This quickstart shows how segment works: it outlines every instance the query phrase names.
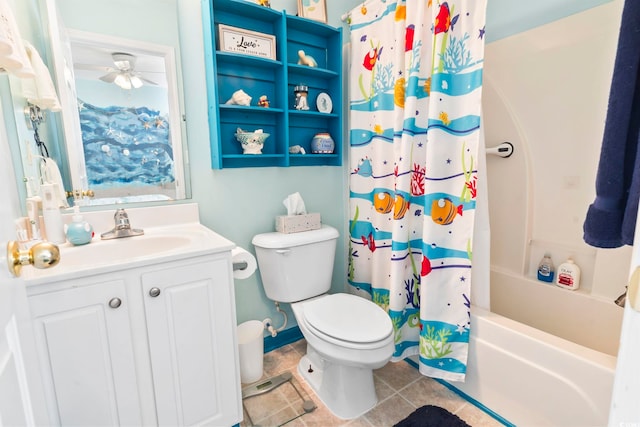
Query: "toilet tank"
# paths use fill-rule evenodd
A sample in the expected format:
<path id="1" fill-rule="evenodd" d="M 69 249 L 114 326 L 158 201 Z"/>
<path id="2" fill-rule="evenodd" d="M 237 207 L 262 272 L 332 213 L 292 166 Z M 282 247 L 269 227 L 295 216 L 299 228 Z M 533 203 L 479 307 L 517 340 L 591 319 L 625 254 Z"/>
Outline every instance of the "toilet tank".
<path id="1" fill-rule="evenodd" d="M 280 302 L 293 302 L 302 300 L 326 293 L 330 289 L 335 255 L 336 243 L 339 234 L 336 229 L 323 224 L 320 229 L 288 234 L 277 232 L 273 232 L 256 235 L 252 240 L 255 250 L 260 274 L 265 292 L 269 299 Z"/>

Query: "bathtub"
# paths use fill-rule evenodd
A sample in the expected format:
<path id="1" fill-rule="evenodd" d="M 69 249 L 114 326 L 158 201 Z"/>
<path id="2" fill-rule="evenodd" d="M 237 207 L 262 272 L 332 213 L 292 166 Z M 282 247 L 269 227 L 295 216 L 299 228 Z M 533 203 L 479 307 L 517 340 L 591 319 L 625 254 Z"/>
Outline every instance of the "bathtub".
<path id="1" fill-rule="evenodd" d="M 609 331 L 617 343 L 623 310 L 609 302 L 506 273 L 491 271 L 492 312 L 472 305 L 470 344 L 466 382 L 450 382 L 451 386 L 469 396 L 510 422 L 518 426 L 603 426 L 607 424 L 616 360 L 616 356 L 584 346 L 588 339 L 580 344 L 504 316 L 508 312 L 526 318 L 528 312 L 538 311 L 538 317 L 548 318 L 551 324 L 564 322 L 568 318 L 576 318 L 588 328 L 597 323 L 594 319 L 603 313 L 608 319 L 601 321 L 608 326 L 618 323 L 618 329 Z M 552 304 L 558 299 L 566 305 Z M 566 336 L 569 328 L 561 328 Z"/>

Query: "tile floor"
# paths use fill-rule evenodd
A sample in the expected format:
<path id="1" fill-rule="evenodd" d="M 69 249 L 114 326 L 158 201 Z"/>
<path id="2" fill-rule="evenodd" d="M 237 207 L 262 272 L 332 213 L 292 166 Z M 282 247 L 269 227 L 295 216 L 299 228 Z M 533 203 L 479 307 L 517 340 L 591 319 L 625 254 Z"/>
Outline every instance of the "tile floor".
<path id="1" fill-rule="evenodd" d="M 357 419 L 351 420 L 342 420 L 331 414 L 314 394 L 297 372 L 297 363 L 306 350 L 306 343 L 304 339 L 282 347 L 264 355 L 264 379 L 287 371 L 293 374 L 292 384 L 286 383 L 272 391 L 261 395 L 247 398 L 243 401 L 244 411 L 244 420 L 240 426 L 247 427 L 253 425 L 258 426 L 319 427 L 341 426 L 364 427 L 374 427 L 392 426 L 419 407 L 428 404 L 442 407 L 457 415 L 473 427 L 495 427 L 503 425 L 480 409 L 436 381 L 420 375 L 417 369 L 405 362 L 389 363 L 384 367 L 374 372 L 374 380 L 379 401 L 376 407 Z M 298 389 L 305 399 L 311 399 L 318 407 L 313 411 L 306 414 L 302 408 L 302 400 L 294 388 Z"/>

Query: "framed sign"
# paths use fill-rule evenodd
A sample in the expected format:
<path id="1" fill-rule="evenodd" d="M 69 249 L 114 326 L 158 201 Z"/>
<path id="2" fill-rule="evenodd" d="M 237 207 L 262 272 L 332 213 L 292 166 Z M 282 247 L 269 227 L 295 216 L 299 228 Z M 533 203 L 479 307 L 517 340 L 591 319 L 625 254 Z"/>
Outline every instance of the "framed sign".
<path id="1" fill-rule="evenodd" d="M 276 60 L 276 40 L 274 35 L 265 34 L 243 29 L 222 24 L 218 24 L 219 38 L 219 51 L 237 53 Z"/>
<path id="2" fill-rule="evenodd" d="M 327 17 L 326 4 L 325 0 L 297 0 L 298 4 L 298 14 L 299 16 L 311 19 L 325 23 L 327 23 Z"/>

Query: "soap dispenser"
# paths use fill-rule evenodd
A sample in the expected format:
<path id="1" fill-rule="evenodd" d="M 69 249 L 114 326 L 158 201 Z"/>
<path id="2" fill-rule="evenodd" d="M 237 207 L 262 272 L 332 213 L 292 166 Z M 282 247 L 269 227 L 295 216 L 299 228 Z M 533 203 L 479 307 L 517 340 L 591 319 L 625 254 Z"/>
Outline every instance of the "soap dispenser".
<path id="1" fill-rule="evenodd" d="M 80 209 L 78 205 L 74 205 L 74 213 L 71 224 L 65 225 L 65 233 L 68 241 L 74 245 L 83 245 L 91 242 L 94 235 L 93 228 L 89 223 L 85 221 L 83 217 L 80 213 Z"/>
<path id="2" fill-rule="evenodd" d="M 579 288 L 580 278 L 580 269 L 574 262 L 572 258 L 568 258 L 567 261 L 561 264 L 558 269 L 558 273 L 556 281 L 556 285 L 563 288 L 572 290 L 576 290 Z"/>

